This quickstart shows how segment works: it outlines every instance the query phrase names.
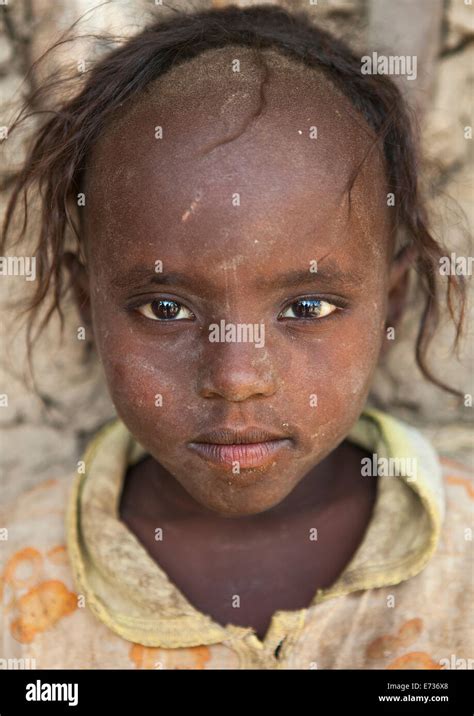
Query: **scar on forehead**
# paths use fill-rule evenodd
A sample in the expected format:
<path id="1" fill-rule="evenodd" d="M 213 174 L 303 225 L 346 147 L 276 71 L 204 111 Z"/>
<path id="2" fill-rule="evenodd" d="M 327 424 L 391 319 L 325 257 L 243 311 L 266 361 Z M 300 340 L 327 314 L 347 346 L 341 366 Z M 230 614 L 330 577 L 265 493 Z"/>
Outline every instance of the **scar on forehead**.
<path id="1" fill-rule="evenodd" d="M 216 268 L 219 270 L 224 272 L 233 271 L 242 263 L 244 262 L 244 256 L 240 255 L 235 255 L 230 259 L 221 261 L 217 263 Z"/>
<path id="2" fill-rule="evenodd" d="M 198 205 L 201 200 L 203 196 L 203 192 L 200 190 L 198 190 L 195 195 L 188 209 L 184 212 L 182 216 L 181 221 L 183 223 L 187 222 L 190 217 L 197 211 Z"/>

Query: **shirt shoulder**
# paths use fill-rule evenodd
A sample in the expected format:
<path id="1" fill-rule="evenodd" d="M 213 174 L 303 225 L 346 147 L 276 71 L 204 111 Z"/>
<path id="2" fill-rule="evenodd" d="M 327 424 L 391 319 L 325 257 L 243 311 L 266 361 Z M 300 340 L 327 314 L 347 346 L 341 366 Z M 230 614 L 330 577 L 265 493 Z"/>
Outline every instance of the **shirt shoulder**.
<path id="1" fill-rule="evenodd" d="M 472 501 L 474 498 L 474 469 L 470 466 L 457 460 L 440 455 L 439 460 L 441 465 L 443 484 L 445 493 L 447 518 L 449 522 L 449 513 L 458 518 L 465 518 L 468 526 L 472 517 Z"/>
<path id="2" fill-rule="evenodd" d="M 0 564 L 4 563 L 13 550 L 26 542 L 34 540 L 36 544 L 53 545 L 55 539 L 64 534 L 64 518 L 68 492 L 72 481 L 66 477 L 59 479 L 47 479 L 40 482 L 34 487 L 24 491 L 8 502 L 4 503 L 0 506 Z"/>
<path id="3" fill-rule="evenodd" d="M 473 533 L 472 522 L 474 491 L 474 471 L 467 465 L 453 459 L 441 456 L 440 461 L 445 499 L 445 513 L 438 546 L 433 562 L 433 570 L 438 572 L 438 590 L 448 591 L 457 606 L 464 605 L 464 617 L 468 619 L 472 601 L 472 549 L 474 537 Z M 450 584 L 448 589 L 445 584 Z"/>
<path id="4" fill-rule="evenodd" d="M 45 479 L 34 487 L 22 492 L 8 503 L 2 505 L 0 511 L 0 633 L 4 652 L 15 652 L 14 644 L 26 644 L 32 642 L 38 632 L 45 630 L 64 615 L 72 610 L 75 599 L 67 575 L 69 571 L 64 526 L 65 508 L 70 479 Z"/>

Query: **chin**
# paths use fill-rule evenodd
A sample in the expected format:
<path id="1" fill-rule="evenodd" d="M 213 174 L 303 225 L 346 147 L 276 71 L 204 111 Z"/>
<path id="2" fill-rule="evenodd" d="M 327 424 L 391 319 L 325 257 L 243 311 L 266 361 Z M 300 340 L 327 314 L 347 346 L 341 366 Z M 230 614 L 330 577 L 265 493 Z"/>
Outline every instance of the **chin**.
<path id="1" fill-rule="evenodd" d="M 285 495 L 278 499 L 268 500 L 268 494 L 265 499 L 256 499 L 251 501 L 250 505 L 247 499 L 245 501 L 237 499 L 222 500 L 218 502 L 200 501 L 200 504 L 213 512 L 217 515 L 228 518 L 237 518 L 250 517 L 270 510 L 278 505 L 285 499 Z"/>

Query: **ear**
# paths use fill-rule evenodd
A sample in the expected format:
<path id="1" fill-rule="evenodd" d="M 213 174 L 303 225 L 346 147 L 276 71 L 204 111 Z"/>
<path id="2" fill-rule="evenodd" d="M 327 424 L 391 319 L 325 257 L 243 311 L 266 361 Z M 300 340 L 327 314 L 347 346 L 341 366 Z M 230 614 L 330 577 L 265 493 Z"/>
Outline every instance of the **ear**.
<path id="1" fill-rule="evenodd" d="M 79 311 L 82 320 L 86 328 L 92 330 L 92 321 L 90 303 L 89 281 L 86 268 L 77 255 L 71 252 L 65 252 L 63 256 L 63 261 L 71 276 L 71 286 L 73 290 L 75 301 Z"/>
<path id="2" fill-rule="evenodd" d="M 409 270 L 413 263 L 417 255 L 416 247 L 408 246 L 401 249 L 392 262 L 389 273 L 388 302 L 386 320 L 386 329 L 395 327 L 399 322 L 403 314 L 405 307 L 408 288 Z M 386 339 L 384 346 L 385 350 L 388 346 Z"/>

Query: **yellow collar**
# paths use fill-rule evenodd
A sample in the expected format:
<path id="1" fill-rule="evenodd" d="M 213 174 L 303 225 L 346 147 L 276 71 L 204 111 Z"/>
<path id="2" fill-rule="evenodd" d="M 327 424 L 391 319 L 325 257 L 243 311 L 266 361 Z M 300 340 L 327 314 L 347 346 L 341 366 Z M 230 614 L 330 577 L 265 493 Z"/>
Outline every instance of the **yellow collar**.
<path id="1" fill-rule="evenodd" d="M 119 502 L 126 468 L 147 454 L 120 420 L 116 419 L 101 429 L 88 446 L 83 459 L 84 468 L 75 478 L 69 502 L 66 520 L 68 550 L 77 591 L 85 596 L 87 605 L 96 616 L 113 631 L 129 641 L 149 646 L 168 648 L 187 647 L 239 640 L 249 635 L 259 649 L 262 645 L 251 628 L 228 624 L 225 628 L 194 608 L 151 557 L 119 517 Z M 372 518 L 362 542 L 349 564 L 331 587 L 317 591 L 310 607 L 323 601 L 355 591 L 397 584 L 419 573 L 427 563 L 436 549 L 444 516 L 444 495 L 439 461 L 433 449 L 417 430 L 377 410 L 366 408 L 347 437 L 374 456 L 368 470 L 378 467 L 381 476 Z M 302 626 L 307 610 L 276 611 L 264 641 L 270 642 L 284 624 L 287 630 Z M 391 470 L 398 470 L 397 476 L 382 476 L 383 466 L 392 457 Z M 416 475 L 407 467 L 416 464 Z"/>

